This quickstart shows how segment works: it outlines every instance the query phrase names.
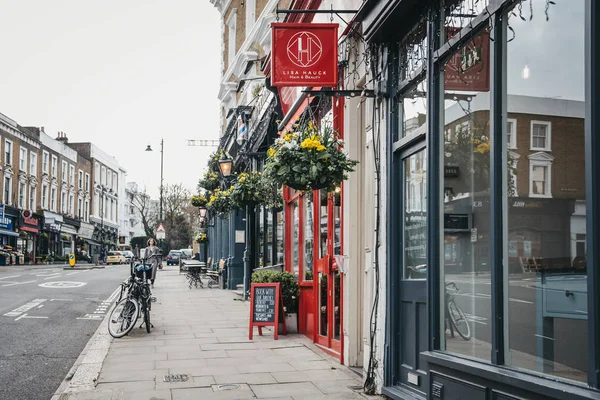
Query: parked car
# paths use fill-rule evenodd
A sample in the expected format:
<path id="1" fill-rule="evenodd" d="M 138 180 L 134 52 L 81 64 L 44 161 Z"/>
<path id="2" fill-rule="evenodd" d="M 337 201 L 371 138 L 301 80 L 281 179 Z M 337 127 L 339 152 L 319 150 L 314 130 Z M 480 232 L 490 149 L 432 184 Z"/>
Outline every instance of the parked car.
<path id="1" fill-rule="evenodd" d="M 134 256 L 133 252 L 128 250 L 124 250 L 123 252 L 122 250 L 122 254 L 125 258 L 125 262 L 127 263 L 131 263 L 133 260 Z"/>
<path id="2" fill-rule="evenodd" d="M 179 250 L 181 253 L 180 260 L 183 260 L 192 259 L 193 255 L 193 249 L 181 249 Z"/>
<path id="3" fill-rule="evenodd" d="M 181 252 L 178 250 L 171 250 L 168 254 L 166 258 L 166 261 L 167 265 L 177 265 L 179 262 L 181 256 Z"/>
<path id="4" fill-rule="evenodd" d="M 107 254 L 106 260 L 106 264 L 108 265 L 113 264 L 124 264 L 126 263 L 126 259 L 122 252 L 118 251 L 109 251 Z"/>

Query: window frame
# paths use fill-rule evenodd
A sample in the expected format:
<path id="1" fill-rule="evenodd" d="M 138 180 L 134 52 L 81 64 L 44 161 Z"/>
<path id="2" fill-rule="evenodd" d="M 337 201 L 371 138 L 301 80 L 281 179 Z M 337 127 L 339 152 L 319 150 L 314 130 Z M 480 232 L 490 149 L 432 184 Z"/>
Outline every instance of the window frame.
<path id="1" fill-rule="evenodd" d="M 22 146 L 20 146 L 19 151 L 19 170 L 24 172 L 27 173 L 28 171 L 28 156 L 27 158 L 28 153 L 28 149 Z"/>
<path id="2" fill-rule="evenodd" d="M 42 173 L 49 174 L 50 166 L 50 153 L 47 151 L 43 150 L 42 155 Z"/>
<path id="3" fill-rule="evenodd" d="M 53 154 L 51 158 L 51 167 L 52 177 L 58 179 L 58 158 L 57 156 Z"/>
<path id="4" fill-rule="evenodd" d="M 50 188 L 50 210 L 54 212 L 58 211 L 57 210 L 57 191 L 58 191 L 57 187 L 56 187 L 52 185 Z"/>
<path id="5" fill-rule="evenodd" d="M 5 204 L 12 205 L 12 177 L 5 175 L 4 178 L 3 199 L 3 203 Z"/>
<path id="6" fill-rule="evenodd" d="M 33 176 L 37 176 L 37 152 L 30 151 L 29 154 L 29 174 Z"/>
<path id="7" fill-rule="evenodd" d="M 61 162 L 61 180 L 63 183 L 67 183 L 68 175 L 68 165 L 67 161 L 63 160 Z"/>
<path id="8" fill-rule="evenodd" d="M 552 124 L 550 121 L 532 120 L 530 122 L 530 151 L 540 151 L 551 152 L 551 136 Z M 534 125 L 539 125 L 546 126 L 546 138 L 545 147 L 535 147 L 533 142 L 534 138 L 533 133 L 534 135 Z"/>
<path id="9" fill-rule="evenodd" d="M 30 185 L 29 192 L 29 208 L 32 212 L 36 211 L 36 206 L 37 206 L 36 202 L 37 198 L 36 200 L 37 187 L 33 185 Z"/>
<path id="10" fill-rule="evenodd" d="M 517 148 L 517 119 L 515 118 L 507 118 L 507 124 L 512 124 L 512 128 L 511 137 L 510 141 L 507 141 L 507 149 L 514 150 L 518 149 Z"/>
<path id="11" fill-rule="evenodd" d="M 47 210 L 49 205 L 48 203 L 49 199 L 49 185 L 46 183 L 42 183 L 41 191 L 41 195 L 42 209 Z"/>
<path id="12" fill-rule="evenodd" d="M 529 163 L 529 197 L 534 198 L 552 198 L 552 188 L 551 184 L 552 172 L 552 161 L 530 160 Z M 546 168 L 545 173 L 545 194 L 535 194 L 533 190 L 534 187 L 533 182 L 533 167 L 542 167 Z"/>
<path id="13" fill-rule="evenodd" d="M 26 202 L 27 198 L 27 186 L 25 182 L 20 180 L 19 179 L 18 188 L 18 201 L 17 201 L 19 209 L 25 209 Z"/>
<path id="14" fill-rule="evenodd" d="M 4 155 L 4 159 L 3 160 L 6 166 L 7 165 L 11 165 L 12 167 L 14 149 L 13 145 L 13 141 L 8 139 L 5 139 Z M 6 149 L 8 148 L 9 150 Z"/>

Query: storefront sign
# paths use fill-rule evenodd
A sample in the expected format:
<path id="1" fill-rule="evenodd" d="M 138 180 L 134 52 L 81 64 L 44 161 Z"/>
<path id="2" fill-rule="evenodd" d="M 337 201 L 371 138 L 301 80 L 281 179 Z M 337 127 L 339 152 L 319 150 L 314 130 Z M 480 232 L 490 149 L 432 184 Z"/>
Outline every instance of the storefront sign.
<path id="1" fill-rule="evenodd" d="M 11 230 L 13 230 L 13 218 L 9 216 L 2 216 L 4 217 L 0 218 L 0 229 Z"/>
<path id="2" fill-rule="evenodd" d="M 447 91 L 471 91 L 486 92 L 490 91 L 490 41 L 489 32 L 484 30 L 457 51 L 448 62 L 445 69 L 445 85 L 444 89 Z M 452 27 L 447 27 L 447 37 L 450 38 L 456 35 L 460 30 L 460 28 Z"/>
<path id="3" fill-rule="evenodd" d="M 461 231 L 469 231 L 470 227 L 469 214 L 445 213 L 444 216 L 444 230 Z"/>
<path id="4" fill-rule="evenodd" d="M 94 225 L 88 223 L 82 222 L 78 230 L 78 233 L 79 237 L 86 239 L 91 239 L 93 235 L 94 231 Z"/>
<path id="5" fill-rule="evenodd" d="M 445 166 L 444 169 L 444 176 L 445 178 L 454 177 L 458 177 L 459 175 L 459 167 L 457 166 Z"/>
<path id="6" fill-rule="evenodd" d="M 250 290 L 250 312 L 249 339 L 252 340 L 253 336 L 253 327 L 256 326 L 260 335 L 262 336 L 262 327 L 267 326 L 273 326 L 274 340 L 278 340 L 279 322 L 284 322 L 284 306 L 282 301 L 280 283 L 252 283 Z M 283 325 L 283 333 L 286 334 L 285 322 Z"/>
<path id="7" fill-rule="evenodd" d="M 337 86 L 338 58 L 338 24 L 285 23 L 272 23 L 272 30 L 272 86 Z"/>

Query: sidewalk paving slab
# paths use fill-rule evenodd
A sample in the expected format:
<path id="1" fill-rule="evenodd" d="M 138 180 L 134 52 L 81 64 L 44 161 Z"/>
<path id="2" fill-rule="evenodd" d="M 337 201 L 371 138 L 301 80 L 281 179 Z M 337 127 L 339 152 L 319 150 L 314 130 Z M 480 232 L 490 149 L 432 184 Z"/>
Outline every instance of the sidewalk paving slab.
<path id="1" fill-rule="evenodd" d="M 149 335 L 140 325 L 140 320 L 129 335 L 120 339 L 106 339 L 106 318 L 84 351 L 87 357 L 80 356 L 70 375 L 56 392 L 52 400 L 127 400 L 244 399 L 306 399 L 315 400 L 383 398 L 379 396 L 367 396 L 353 388 L 362 387 L 362 379 L 355 373 L 318 349 L 310 340 L 302 335 L 282 335 L 275 341 L 270 330 L 265 328 L 263 336 L 255 335 L 251 342 L 248 338 L 249 303 L 235 300 L 235 294 L 226 290 L 202 288 L 189 289 L 184 275 L 178 273 L 177 267 L 167 267 L 159 271 L 153 292 L 158 301 L 152 304 L 151 316 L 154 328 Z M 89 383 L 79 382 L 78 386 L 72 385 L 71 378 L 80 376 L 87 366 L 92 369 L 88 372 Z M 94 340 L 101 334 L 103 341 Z M 94 354 L 94 349 L 102 350 Z"/>

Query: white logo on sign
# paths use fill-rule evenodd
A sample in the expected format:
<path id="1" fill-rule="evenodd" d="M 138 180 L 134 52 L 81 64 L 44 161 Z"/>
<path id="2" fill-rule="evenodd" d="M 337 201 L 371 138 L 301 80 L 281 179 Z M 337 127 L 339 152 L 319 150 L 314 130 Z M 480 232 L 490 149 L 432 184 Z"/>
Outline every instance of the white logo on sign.
<path id="1" fill-rule="evenodd" d="M 313 33 L 305 31 L 301 31 L 292 36 L 288 42 L 287 47 L 287 53 L 290 60 L 296 65 L 300 67 L 310 67 L 317 63 L 321 57 L 322 53 L 322 45 L 318 37 Z"/>
<path id="2" fill-rule="evenodd" d="M 87 283 L 83 282 L 61 281 L 55 282 L 57 281 L 53 282 L 49 282 L 37 285 L 46 288 L 75 288 L 84 286 Z"/>

